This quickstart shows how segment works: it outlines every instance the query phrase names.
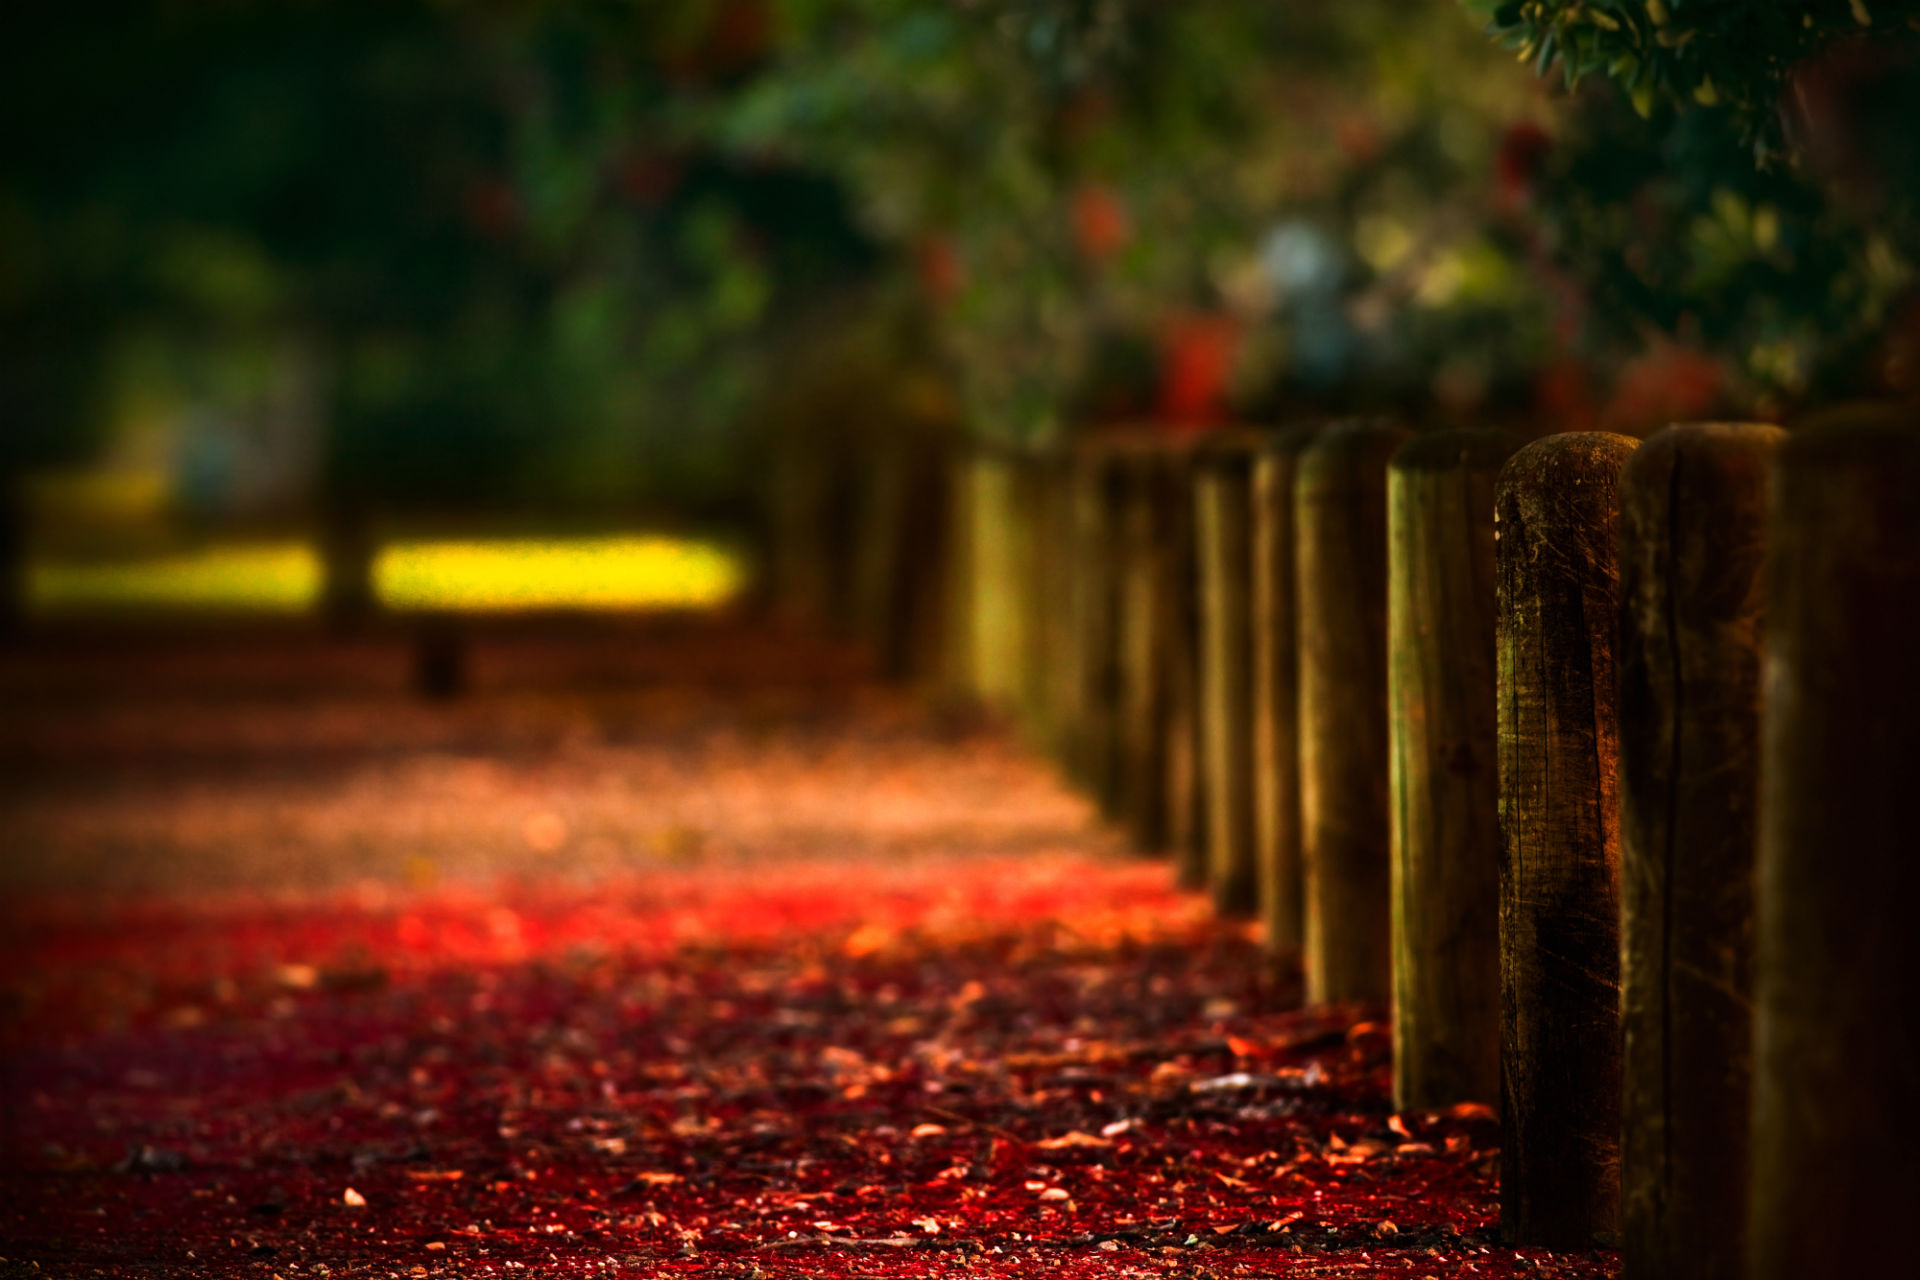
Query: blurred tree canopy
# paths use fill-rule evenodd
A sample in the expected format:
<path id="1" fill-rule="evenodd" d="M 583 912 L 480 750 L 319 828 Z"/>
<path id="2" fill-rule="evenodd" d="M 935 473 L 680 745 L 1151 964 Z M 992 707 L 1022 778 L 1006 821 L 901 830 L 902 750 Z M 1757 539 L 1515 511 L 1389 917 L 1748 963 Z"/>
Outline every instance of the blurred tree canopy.
<path id="1" fill-rule="evenodd" d="M 1796 6 L 1717 0 L 1371 0 L 1311 5 L 1249 0 L 593 0 L 106 0 L 86 6 L 15 6 L 0 44 L 0 104 L 10 141 L 0 195 L 0 471 L 85 454 L 106 424 L 192 405 L 304 413 L 323 425 L 325 491 L 334 507 L 504 505 L 540 500 L 570 512 L 649 501 L 712 511 L 744 500 L 750 430 L 809 415 L 785 403 L 837 382 L 821 366 L 938 368 L 977 431 L 1028 441 L 1127 416 L 1198 426 L 1230 416 L 1398 408 L 1421 417 L 1646 428 L 1672 415 L 1783 410 L 1805 400 L 1901 386 L 1920 366 L 1913 346 L 1913 5 L 1835 0 Z M 925 406 L 939 397 L 894 388 L 869 400 Z"/>
<path id="2" fill-rule="evenodd" d="M 9 17 L 0 55 L 9 152 L 0 186 L 0 408 L 12 467 L 84 452 L 130 396 L 240 405 L 267 394 L 295 363 L 321 400 L 332 501 L 439 504 L 630 501 L 638 485 L 694 499 L 726 488 L 732 436 L 751 393 L 756 343 L 770 328 L 870 272 L 876 259 L 832 180 L 802 169 L 715 155 L 668 133 L 664 116 L 677 94 L 736 81 L 765 56 L 767 32 L 733 5 L 444 4 L 421 0 L 264 4 L 203 0 L 21 7 Z"/>
<path id="3" fill-rule="evenodd" d="M 1655 357 L 1623 371 L 1629 400 L 1661 380 L 1690 384 L 1689 407 L 1775 416 L 1811 401 L 1920 391 L 1920 308 L 1914 290 L 1920 235 L 1915 209 L 1920 162 L 1920 7 L 1911 0 L 1823 0 L 1795 5 L 1759 0 L 1464 0 L 1488 19 L 1490 32 L 1544 76 L 1557 74 L 1575 90 L 1557 138 L 1540 137 L 1524 158 L 1530 238 L 1578 288 L 1593 343 L 1619 353 L 1634 346 L 1656 348 Z"/>
<path id="4" fill-rule="evenodd" d="M 1136 416 L 1202 423 L 1232 411 L 1270 414 L 1301 398 L 1330 407 L 1427 395 L 1435 378 L 1471 400 L 1542 355 L 1541 301 L 1487 233 L 1497 122 L 1537 108 L 1527 77 L 1488 50 L 1452 6 L 1413 0 L 1355 0 L 1339 5 L 1283 5 L 1247 0 L 1166 5 L 1132 0 L 998 0 L 937 4 L 892 0 L 807 0 L 782 6 L 786 32 L 777 62 L 738 93 L 697 107 L 694 126 L 739 154 L 774 154 L 839 176 L 858 197 L 864 227 L 913 261 L 977 429 L 1014 438 L 1043 439 L 1087 418 Z"/>

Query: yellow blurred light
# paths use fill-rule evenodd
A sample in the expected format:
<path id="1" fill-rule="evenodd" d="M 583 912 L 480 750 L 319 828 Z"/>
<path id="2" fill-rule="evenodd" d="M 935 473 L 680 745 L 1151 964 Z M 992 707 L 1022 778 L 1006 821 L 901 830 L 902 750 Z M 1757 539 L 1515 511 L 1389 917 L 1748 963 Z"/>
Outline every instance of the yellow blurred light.
<path id="1" fill-rule="evenodd" d="M 317 554 L 304 542 L 218 546 L 184 554 L 120 562 L 42 562 L 31 565 L 28 574 L 28 606 L 35 614 L 132 610 L 168 610 L 297 613 L 310 609 L 319 596 L 323 572 Z"/>
<path id="2" fill-rule="evenodd" d="M 551 609 L 611 610 L 714 607 L 733 599 L 744 585 L 745 570 L 739 556 L 714 543 L 658 536 L 619 536 L 580 539 L 401 542 L 385 546 L 374 563 L 374 584 L 382 603 L 395 610 L 455 610 L 500 611 Z"/>
<path id="3" fill-rule="evenodd" d="M 612 536 L 576 539 L 394 542 L 381 549 L 373 568 L 375 588 L 384 606 L 397 611 L 634 610 L 716 607 L 736 597 L 743 587 L 747 571 L 740 555 L 717 543 L 660 536 Z M 115 561 L 39 560 L 28 568 L 28 607 L 34 614 L 189 612 L 297 615 L 315 609 L 322 593 L 325 569 L 314 547 L 304 542 L 215 545 L 187 553 Z"/>
<path id="4" fill-rule="evenodd" d="M 1413 234 L 1402 222 L 1384 215 L 1370 215 L 1359 220 L 1354 233 L 1355 248 L 1364 261 L 1379 273 L 1391 271 L 1406 259 L 1415 246 Z"/>

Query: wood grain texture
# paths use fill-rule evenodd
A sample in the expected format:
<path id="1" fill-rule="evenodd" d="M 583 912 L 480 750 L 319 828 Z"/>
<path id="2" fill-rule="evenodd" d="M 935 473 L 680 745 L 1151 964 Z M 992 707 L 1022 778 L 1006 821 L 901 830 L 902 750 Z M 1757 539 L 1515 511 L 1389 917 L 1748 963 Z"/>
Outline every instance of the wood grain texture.
<path id="1" fill-rule="evenodd" d="M 1618 481 L 1638 442 L 1606 433 L 1570 433 L 1539 440 L 1513 456 L 1501 473 L 1496 497 L 1498 710 L 1501 846 L 1500 882 L 1502 1121 L 1502 1231 L 1509 1243 L 1568 1249 L 1591 1247 L 1597 1234 L 1618 1231 L 1620 1086 L 1618 826 L 1614 647 L 1618 613 Z"/>
<path id="2" fill-rule="evenodd" d="M 1439 1108 L 1464 1101 L 1499 1101 L 1498 809 L 1495 634 L 1494 493 L 1500 468 L 1521 442 L 1508 432 L 1452 429 L 1422 436 L 1400 448 L 1390 463 L 1388 486 L 1389 587 L 1388 625 L 1395 1099 L 1401 1110 Z"/>
<path id="3" fill-rule="evenodd" d="M 1252 653 L 1251 608 L 1252 576 L 1251 477 L 1254 442 L 1244 438 L 1214 440 L 1196 458 L 1195 497 L 1201 588 L 1201 725 L 1202 765 L 1206 797 L 1209 882 L 1217 908 L 1228 915 L 1252 916 L 1258 908 L 1259 884 L 1253 832 L 1251 667 Z"/>
<path id="4" fill-rule="evenodd" d="M 1795 431 L 1776 457 L 1770 519 L 1758 897 L 1759 910 L 1749 1273 L 1758 1280 L 1913 1274 L 1912 1213 L 1920 1201 L 1920 1164 L 1906 1118 L 1920 1094 L 1920 1025 L 1913 1012 L 1920 981 L 1920 929 L 1911 917 L 1920 893 L 1920 850 L 1913 805 L 1920 736 L 1920 431 L 1910 410 L 1845 414 Z"/>
<path id="5" fill-rule="evenodd" d="M 1318 428 L 1302 427 L 1273 433 L 1255 458 L 1252 475 L 1252 655 L 1254 832 L 1259 882 L 1259 913 L 1268 947 L 1289 952 L 1299 949 L 1304 939 L 1303 877 L 1300 847 L 1298 666 L 1293 499 L 1299 456 L 1315 436 Z"/>
<path id="6" fill-rule="evenodd" d="M 1766 425 L 1690 424 L 1649 437 L 1627 465 L 1621 483 L 1621 618 L 1619 676 L 1622 929 L 1622 1240 L 1624 1273 L 1639 1280 L 1737 1280 L 1744 1275 L 1746 1157 L 1752 1034 L 1753 892 L 1758 792 L 1762 591 L 1767 477 L 1782 431 Z"/>
<path id="7" fill-rule="evenodd" d="M 1295 490 L 1300 784 L 1305 915 L 1304 964 L 1308 1003 L 1359 1001 L 1386 1003 L 1391 995 L 1389 764 L 1386 635 L 1387 571 L 1386 466 L 1410 433 L 1383 422 L 1348 422 L 1325 428 L 1301 454 Z"/>

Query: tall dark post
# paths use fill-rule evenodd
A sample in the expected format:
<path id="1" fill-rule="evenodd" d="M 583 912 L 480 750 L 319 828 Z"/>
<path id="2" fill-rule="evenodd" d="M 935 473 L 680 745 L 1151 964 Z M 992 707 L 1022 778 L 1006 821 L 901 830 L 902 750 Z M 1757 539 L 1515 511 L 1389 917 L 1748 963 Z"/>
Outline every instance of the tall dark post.
<path id="1" fill-rule="evenodd" d="M 1110 449 L 1100 440 L 1088 440 L 1075 452 L 1072 481 L 1072 557 L 1076 568 L 1074 598 L 1075 663 L 1080 683 L 1070 772 L 1096 801 L 1102 813 L 1110 817 L 1119 813 L 1121 776 L 1118 738 L 1120 682 L 1118 635 L 1118 593 L 1116 472 Z"/>
<path id="2" fill-rule="evenodd" d="M 1035 582 L 1040 597 L 1036 607 L 1035 633 L 1042 659 L 1039 673 L 1043 682 L 1044 747 L 1059 766 L 1068 767 L 1072 754 L 1076 719 L 1079 713 L 1081 676 L 1073 606 L 1078 567 L 1074 559 L 1072 466 L 1069 454 L 1053 449 L 1036 459 L 1037 505 L 1036 509 Z"/>
<path id="3" fill-rule="evenodd" d="M 328 628 L 340 634 L 350 634 L 364 628 L 378 614 L 378 600 L 374 582 L 374 561 L 378 549 L 369 504 L 354 497 L 338 497 L 327 502 L 322 511 L 319 543 L 323 572 L 321 614 Z"/>
<path id="4" fill-rule="evenodd" d="M 1404 1110 L 1438 1108 L 1465 1101 L 1497 1102 L 1499 1095 L 1498 799 L 1496 702 L 1494 493 L 1499 470 L 1520 442 L 1505 431 L 1449 430 L 1418 437 L 1392 456 L 1388 488 L 1389 570 L 1388 639 L 1396 1106 Z"/>
<path id="5" fill-rule="evenodd" d="M 1920 729 L 1920 431 L 1910 410 L 1852 413 L 1797 430 L 1778 452 L 1771 503 L 1766 598 L 1766 671 L 1757 892 L 1759 906 L 1749 1274 L 1759 1280 L 1913 1274 L 1916 1250 L 1908 1225 L 1920 1200 L 1920 1165 L 1906 1119 L 1920 1093 L 1920 1021 L 1913 1012 L 1920 981 L 1920 930 L 1912 916 L 1920 894 L 1920 846 L 1913 806 Z"/>
<path id="6" fill-rule="evenodd" d="M 1502 1122 L 1502 1230 L 1509 1243 L 1564 1249 L 1585 1248 L 1618 1229 L 1620 1101 L 1618 818 L 1614 648 L 1618 614 L 1618 484 L 1638 441 L 1600 432 L 1547 437 L 1514 454 L 1501 473 L 1496 500 L 1498 722 L 1501 840 L 1500 886 Z"/>
<path id="7" fill-rule="evenodd" d="M 1252 477 L 1252 668 L 1255 840 L 1261 918 L 1269 948 L 1291 951 L 1303 945 L 1304 921 L 1300 818 L 1297 604 L 1293 499 L 1300 454 L 1314 438 L 1315 428 L 1296 428 L 1273 433 L 1256 457 Z"/>
<path id="8" fill-rule="evenodd" d="M 1362 421 L 1339 424 L 1322 431 L 1301 455 L 1295 493 L 1302 843 L 1305 891 L 1305 971 L 1308 1002 L 1388 1001 L 1391 990 L 1389 763 L 1387 707 L 1387 466 L 1410 433 L 1388 424 Z"/>
<path id="9" fill-rule="evenodd" d="M 1202 761 L 1200 698 L 1201 632 L 1199 570 L 1194 501 L 1193 458 L 1189 448 L 1169 449 L 1165 456 L 1169 485 L 1168 563 L 1170 620 L 1167 635 L 1167 735 L 1165 788 L 1168 837 L 1180 886 L 1193 890 L 1205 888 L 1209 877 L 1207 808 Z"/>
<path id="10" fill-rule="evenodd" d="M 1187 585 L 1176 577 L 1174 558 L 1172 444 L 1155 432 L 1130 441 L 1118 460 L 1121 469 L 1120 600 L 1122 799 L 1127 826 L 1139 848 L 1158 852 L 1169 844 L 1171 793 L 1166 781 L 1173 738 L 1170 727 L 1173 630 L 1178 622 L 1176 593 Z"/>
<path id="11" fill-rule="evenodd" d="M 1757 821 L 1765 497 L 1770 460 L 1784 433 L 1765 425 L 1705 424 L 1673 427 L 1648 439 L 1626 467 L 1621 484 L 1621 643 L 1619 662 L 1623 1034 L 1622 1233 L 1624 1271 L 1639 1280 L 1740 1280 L 1744 1275 L 1746 1161 L 1752 1028 L 1753 884 Z"/>
<path id="12" fill-rule="evenodd" d="M 1249 434 L 1234 433 L 1212 440 L 1196 459 L 1195 508 L 1201 587 L 1201 740 L 1211 887 L 1218 908 L 1229 915 L 1250 916 L 1257 910 L 1259 892 L 1253 826 L 1251 677 L 1252 649 L 1251 589 L 1252 585 L 1251 472 L 1258 440 Z"/>

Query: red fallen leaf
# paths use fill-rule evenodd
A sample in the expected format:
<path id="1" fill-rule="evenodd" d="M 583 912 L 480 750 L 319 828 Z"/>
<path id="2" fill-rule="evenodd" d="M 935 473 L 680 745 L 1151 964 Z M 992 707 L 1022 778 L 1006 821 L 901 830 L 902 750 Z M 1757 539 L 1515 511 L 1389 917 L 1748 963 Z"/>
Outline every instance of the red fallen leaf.
<path id="1" fill-rule="evenodd" d="M 464 1177 L 465 1171 L 460 1169 L 437 1170 L 412 1169 L 405 1171 L 405 1176 L 410 1180 L 417 1182 L 432 1182 L 457 1181 Z"/>
<path id="2" fill-rule="evenodd" d="M 1396 1114 L 1390 1117 L 1387 1123 L 1390 1130 L 1403 1138 L 1411 1140 L 1413 1136 L 1400 1115 Z"/>
<path id="3" fill-rule="evenodd" d="M 1498 1121 L 1498 1116 L 1494 1109 L 1484 1104 L 1473 1102 L 1461 1102 L 1449 1108 L 1448 1113 L 1453 1119 L 1464 1121 L 1493 1123 Z"/>
<path id="4" fill-rule="evenodd" d="M 1229 1034 L 1226 1039 L 1227 1044 L 1232 1053 L 1239 1057 L 1247 1057 L 1254 1056 L 1259 1052 L 1260 1046 L 1254 1042 Z"/>
<path id="5" fill-rule="evenodd" d="M 642 1171 L 635 1175 L 634 1181 L 655 1185 L 669 1185 L 681 1181 L 680 1175 L 671 1172 L 661 1171 Z"/>
<path id="6" fill-rule="evenodd" d="M 920 1139 L 944 1135 L 948 1132 L 945 1126 L 932 1123 L 924 1123 L 914 1127 L 910 1132 L 911 1139 Z"/>
<path id="7" fill-rule="evenodd" d="M 1305 1216 L 1303 1211 L 1295 1211 L 1287 1214 L 1266 1224 L 1266 1230 L 1271 1233 L 1277 1233 L 1286 1229 L 1293 1223 L 1300 1220 Z"/>
<path id="8" fill-rule="evenodd" d="M 1077 1130 L 1063 1135 L 1036 1143 L 1037 1148 L 1043 1150 L 1057 1150 L 1077 1148 L 1106 1148 L 1112 1146 L 1110 1140 Z"/>

